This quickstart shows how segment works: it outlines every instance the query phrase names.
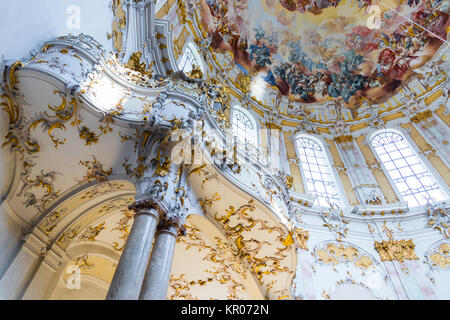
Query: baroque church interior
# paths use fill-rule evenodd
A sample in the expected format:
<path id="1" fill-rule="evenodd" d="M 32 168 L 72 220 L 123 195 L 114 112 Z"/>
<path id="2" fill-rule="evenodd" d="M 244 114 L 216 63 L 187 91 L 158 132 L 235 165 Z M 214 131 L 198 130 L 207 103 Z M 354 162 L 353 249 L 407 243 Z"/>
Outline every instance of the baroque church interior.
<path id="1" fill-rule="evenodd" d="M 309 300 L 346 299 L 413 300 L 450 299 L 450 209 L 449 87 L 447 74 L 450 69 L 448 44 L 450 2 L 446 0 L 157 0 L 1 1 L 0 56 L 0 298 L 10 300 L 195 300 Z"/>

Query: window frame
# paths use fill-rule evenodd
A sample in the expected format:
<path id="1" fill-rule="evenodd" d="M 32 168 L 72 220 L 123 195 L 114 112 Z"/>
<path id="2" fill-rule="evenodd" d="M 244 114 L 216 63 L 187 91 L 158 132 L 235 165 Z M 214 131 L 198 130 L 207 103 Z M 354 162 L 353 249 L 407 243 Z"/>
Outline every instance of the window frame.
<path id="1" fill-rule="evenodd" d="M 421 163 L 429 174 L 434 178 L 436 182 L 442 191 L 447 197 L 443 200 L 437 201 L 438 202 L 446 201 L 450 199 L 449 193 L 449 189 L 447 185 L 443 179 L 430 162 L 428 158 L 424 155 L 418 146 L 412 138 L 408 134 L 401 131 L 395 128 L 384 128 L 375 131 L 371 134 L 367 136 L 366 143 L 369 147 L 373 155 L 380 165 L 381 169 L 388 180 L 397 197 L 399 200 L 407 203 L 409 208 L 422 208 L 426 206 L 426 204 L 420 204 L 415 206 L 411 206 L 403 197 L 394 180 L 391 176 L 389 172 L 372 143 L 373 138 L 377 135 L 384 132 L 391 132 L 400 135 L 408 144 L 410 149 L 414 152 L 416 157 L 421 161 Z"/>
<path id="2" fill-rule="evenodd" d="M 340 209 L 345 209 L 349 207 L 349 203 L 347 197 L 347 195 L 343 186 L 336 168 L 333 166 L 334 162 L 333 158 L 330 152 L 328 144 L 324 141 L 317 137 L 304 133 L 299 133 L 294 136 L 294 147 L 297 159 L 298 166 L 301 174 L 303 186 L 306 194 L 311 195 L 310 191 L 306 182 L 305 172 L 304 171 L 299 152 L 298 140 L 303 137 L 311 140 L 316 143 L 321 147 L 324 154 L 327 160 L 328 167 L 331 175 L 334 179 L 335 186 L 336 190 L 339 194 L 340 198 L 338 203 L 333 203 L 338 205 Z M 315 203 L 315 201 L 313 205 L 323 208 L 329 208 L 329 206 L 324 207 L 324 206 Z"/>
<path id="3" fill-rule="evenodd" d="M 196 63 L 203 73 L 204 75 L 205 73 L 205 65 L 203 60 L 196 45 L 192 42 L 194 41 L 188 40 L 190 41 L 186 41 L 181 54 L 177 61 L 177 68 L 185 73 L 192 71 L 192 69 L 189 71 L 184 71 L 186 66 L 186 61 L 183 68 L 180 68 L 180 65 L 183 58 L 185 54 L 186 50 L 190 50 Z"/>
<path id="4" fill-rule="evenodd" d="M 247 110 L 241 106 L 239 105 L 235 105 L 231 108 L 230 112 L 230 116 L 231 132 L 232 136 L 237 138 L 238 142 L 244 145 L 247 143 L 258 149 L 260 145 L 260 137 L 259 130 L 260 128 L 257 119 Z M 236 110 L 244 114 L 249 120 L 253 124 L 255 133 L 255 144 L 254 144 L 247 140 L 243 141 L 239 139 L 239 137 L 235 135 L 234 128 L 234 111 Z"/>

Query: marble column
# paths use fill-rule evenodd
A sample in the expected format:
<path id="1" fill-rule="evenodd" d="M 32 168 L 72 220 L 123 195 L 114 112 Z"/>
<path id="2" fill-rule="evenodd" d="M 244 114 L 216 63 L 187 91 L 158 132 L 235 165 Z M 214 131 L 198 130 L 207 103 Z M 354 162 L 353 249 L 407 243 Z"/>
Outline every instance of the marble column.
<path id="1" fill-rule="evenodd" d="M 147 199 L 134 203 L 128 207 L 136 212 L 133 225 L 129 235 L 123 252 L 111 283 L 106 299 L 109 300 L 138 300 L 140 291 L 149 259 L 153 241 L 160 216 L 165 213 L 162 205 L 157 199 Z"/>
<path id="2" fill-rule="evenodd" d="M 148 267 L 146 273 L 139 299 L 144 300 L 165 300 L 167 295 L 176 241 L 177 237 L 180 232 L 185 234 L 185 228 L 176 216 L 172 217 L 168 217 L 161 221 Z"/>

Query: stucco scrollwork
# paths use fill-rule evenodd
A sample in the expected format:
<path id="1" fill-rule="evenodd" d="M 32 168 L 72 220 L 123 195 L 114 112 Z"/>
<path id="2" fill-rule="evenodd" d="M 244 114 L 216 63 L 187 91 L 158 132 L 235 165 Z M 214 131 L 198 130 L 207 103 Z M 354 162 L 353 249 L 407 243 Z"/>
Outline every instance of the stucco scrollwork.
<path id="1" fill-rule="evenodd" d="M 412 240 L 383 240 L 380 242 L 375 242 L 374 246 L 380 256 L 382 261 L 397 261 L 402 262 L 406 260 L 417 260 L 419 259 L 416 254 L 414 250 L 415 249 L 415 245 Z"/>
<path id="2" fill-rule="evenodd" d="M 426 211 L 428 216 L 428 220 L 426 226 L 434 229 L 439 231 L 445 239 L 450 239 L 450 213 L 449 209 L 446 205 L 446 203 L 436 203 L 435 201 L 429 200 L 426 206 Z"/>
<path id="3" fill-rule="evenodd" d="M 372 257 L 351 244 L 340 242 L 327 242 L 315 247 L 314 252 L 315 256 L 318 263 L 336 265 L 342 263 L 352 263 L 355 267 L 367 270 L 377 263 L 375 262 Z"/>
<path id="4" fill-rule="evenodd" d="M 321 216 L 324 222 L 324 226 L 328 227 L 329 230 L 334 233 L 338 241 L 342 241 L 342 238 L 347 236 L 348 227 L 349 221 L 344 219 L 344 215 L 342 210 L 340 210 L 339 205 L 330 203 L 330 212 L 321 212 Z"/>
<path id="5" fill-rule="evenodd" d="M 447 270 L 450 269 L 450 242 L 443 240 L 432 246 L 425 254 L 426 261 L 432 270 L 433 269 Z"/>

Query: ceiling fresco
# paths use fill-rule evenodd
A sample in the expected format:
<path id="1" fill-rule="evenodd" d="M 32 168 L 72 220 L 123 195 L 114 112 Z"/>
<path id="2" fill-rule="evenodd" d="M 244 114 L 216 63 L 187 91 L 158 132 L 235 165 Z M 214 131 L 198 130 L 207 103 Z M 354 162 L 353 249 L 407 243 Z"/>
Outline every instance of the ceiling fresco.
<path id="1" fill-rule="evenodd" d="M 382 103 L 394 94 L 398 88 L 414 74 L 414 70 L 432 58 L 444 41 L 449 23 L 449 1 L 415 0 L 385 0 L 375 2 L 371 0 L 254 0 L 199 0 L 198 3 L 202 25 L 212 39 L 211 47 L 218 52 L 231 52 L 234 58 L 236 65 L 254 81 L 258 78 L 268 87 L 276 87 L 281 94 L 301 103 L 323 102 L 332 99 L 341 100 L 348 108 L 356 110 L 366 98 L 369 104 Z"/>

